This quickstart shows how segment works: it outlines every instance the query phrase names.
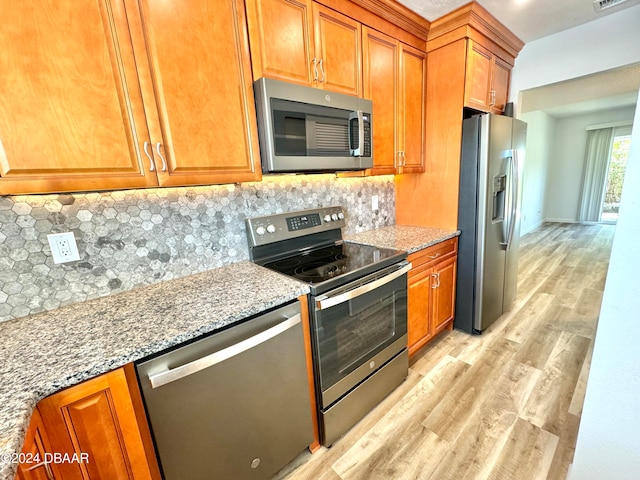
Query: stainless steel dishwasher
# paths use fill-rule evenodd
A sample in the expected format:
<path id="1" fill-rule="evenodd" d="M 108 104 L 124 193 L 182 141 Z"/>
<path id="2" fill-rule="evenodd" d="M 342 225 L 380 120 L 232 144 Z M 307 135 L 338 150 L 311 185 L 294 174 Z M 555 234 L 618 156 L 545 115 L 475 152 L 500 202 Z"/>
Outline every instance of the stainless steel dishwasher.
<path id="1" fill-rule="evenodd" d="M 222 331 L 137 363 L 137 370 L 163 474 L 166 480 L 259 479 L 269 478 L 309 445 L 313 439 L 313 432 L 300 308 L 296 302 L 261 315 Z"/>

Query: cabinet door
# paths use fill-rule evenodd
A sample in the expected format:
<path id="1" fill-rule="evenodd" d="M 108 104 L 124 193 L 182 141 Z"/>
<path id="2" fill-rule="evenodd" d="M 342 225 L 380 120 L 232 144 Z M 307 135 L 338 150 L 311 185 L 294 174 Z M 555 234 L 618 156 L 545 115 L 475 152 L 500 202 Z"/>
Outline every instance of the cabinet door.
<path id="1" fill-rule="evenodd" d="M 210 184 L 257 180 L 261 177 L 251 73 L 243 2 L 239 0 L 222 0 L 215 2 L 204 0 L 185 0 L 177 2 L 140 1 L 143 11 L 144 30 L 152 67 L 152 79 L 157 109 L 153 108 L 151 99 L 147 97 L 148 112 L 151 118 L 156 111 L 159 118 L 150 121 L 151 131 L 160 185 Z"/>
<path id="2" fill-rule="evenodd" d="M 266 77 L 290 81 L 311 86 L 314 80 L 313 71 L 311 67 L 314 47 L 313 42 L 311 0 L 247 0 L 247 13 L 254 79 Z"/>
<path id="3" fill-rule="evenodd" d="M 497 57 L 494 57 L 492 80 L 493 83 L 492 88 L 493 95 L 492 102 L 491 111 L 495 113 L 502 113 L 504 110 L 508 99 L 509 87 L 511 68 L 508 64 Z"/>
<path id="4" fill-rule="evenodd" d="M 433 333 L 437 333 L 447 326 L 451 327 L 454 316 L 455 300 L 456 276 L 457 257 L 453 257 L 437 265 L 433 270 L 432 274 L 434 283 L 433 294 L 433 306 L 432 311 Z"/>
<path id="5" fill-rule="evenodd" d="M 402 44 L 400 64 L 401 102 L 400 108 L 401 114 L 400 124 L 402 143 L 402 173 L 419 173 L 424 171 L 424 158 L 426 133 L 425 128 L 426 94 L 426 53 Z"/>
<path id="6" fill-rule="evenodd" d="M 2 194 L 31 193 L 143 187 L 158 184 L 155 174 L 147 174 L 150 164 L 143 152 L 144 142 L 149 140 L 144 110 L 139 89 L 128 22 L 140 22 L 134 8 L 129 15 L 125 12 L 124 0 L 106 0 L 98 2 L 62 2 L 54 0 L 23 0 L 0 2 L 0 13 L 3 23 L 0 33 L 0 154 L 0 190 Z"/>
<path id="7" fill-rule="evenodd" d="M 469 39 L 467 50 L 467 67 L 465 81 L 465 106 L 477 109 L 483 111 L 489 111 L 491 80 L 492 60 L 493 56 L 490 51 L 474 42 Z"/>
<path id="8" fill-rule="evenodd" d="M 373 168 L 366 172 L 373 175 L 396 173 L 396 156 L 399 149 L 397 144 L 398 106 L 399 87 L 398 83 L 399 59 L 399 45 L 396 40 L 372 29 L 363 26 L 364 92 L 364 97 L 372 100 L 373 104 L 372 118 L 373 122 Z"/>
<path id="9" fill-rule="evenodd" d="M 127 375 L 122 368 L 105 374 L 59 392 L 42 400 L 38 406 L 47 429 L 53 451 L 65 454 L 87 454 L 88 462 L 66 463 L 57 464 L 64 480 L 84 479 L 106 479 L 159 479 L 159 470 L 150 451 L 151 440 L 146 422 L 140 421 L 142 407 L 133 369 L 131 366 Z"/>
<path id="10" fill-rule="evenodd" d="M 22 451 L 26 458 L 33 461 L 29 463 L 23 463 L 18 465 L 16 479 L 21 480 L 55 480 L 61 478 L 55 463 L 49 463 L 49 459 L 44 455 L 53 453 L 41 416 L 36 407 L 32 415 L 28 429 L 25 435 L 25 439 Z"/>
<path id="11" fill-rule="evenodd" d="M 412 355 L 424 345 L 433 335 L 432 326 L 430 319 L 430 304 L 432 292 L 432 282 L 431 269 L 423 268 L 418 268 L 414 273 L 413 269 L 409 274 L 408 283 L 408 341 L 409 355 Z"/>
<path id="12" fill-rule="evenodd" d="M 362 67 L 361 24 L 349 18 L 319 4 L 313 3 L 313 10 L 315 41 L 315 55 L 319 72 L 317 86 L 332 91 L 358 96 L 362 95 Z"/>

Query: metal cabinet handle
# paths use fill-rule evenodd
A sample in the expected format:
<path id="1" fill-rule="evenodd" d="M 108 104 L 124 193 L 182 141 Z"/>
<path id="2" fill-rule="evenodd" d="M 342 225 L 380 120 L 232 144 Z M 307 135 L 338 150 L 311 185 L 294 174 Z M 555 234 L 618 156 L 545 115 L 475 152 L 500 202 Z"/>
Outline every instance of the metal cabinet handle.
<path id="1" fill-rule="evenodd" d="M 365 284 L 341 294 L 331 297 L 324 295 L 316 299 L 316 309 L 321 310 L 326 309 L 345 302 L 372 291 L 392 281 L 406 273 L 412 268 L 412 264 L 408 263 L 402 267 L 383 277 Z"/>
<path id="2" fill-rule="evenodd" d="M 402 166 L 406 166 L 406 160 L 405 153 L 406 152 L 402 151 Z"/>
<path id="3" fill-rule="evenodd" d="M 164 156 L 162 155 L 161 150 L 162 145 L 159 141 L 156 145 L 156 151 L 160 157 L 162 161 L 162 172 L 166 172 L 167 170 L 167 163 Z"/>
<path id="4" fill-rule="evenodd" d="M 32 471 L 41 467 L 44 467 L 47 480 L 55 480 L 53 473 L 51 470 L 50 463 L 45 460 L 41 462 L 31 466 L 28 470 L 28 471 Z"/>
<path id="5" fill-rule="evenodd" d="M 324 83 L 325 81 L 325 72 L 323 66 L 323 59 L 320 59 L 319 62 L 319 67 L 322 74 L 322 78 L 321 82 Z"/>
<path id="6" fill-rule="evenodd" d="M 143 147 L 144 151 L 150 162 L 150 167 L 149 171 L 154 173 L 155 169 L 155 164 L 152 156 L 148 150 L 149 145 L 150 147 L 150 142 L 146 141 L 145 140 Z"/>
<path id="7" fill-rule="evenodd" d="M 432 273 L 432 277 L 435 281 L 436 282 L 435 285 L 432 281 L 432 288 L 434 289 L 440 287 L 440 273 L 438 272 L 434 273 Z"/>
<path id="8" fill-rule="evenodd" d="M 301 317 L 299 313 L 268 329 L 228 347 L 173 369 L 169 369 L 149 375 L 148 378 L 152 388 L 154 389 L 196 373 L 229 359 L 240 354 L 265 342 L 291 328 L 301 322 Z"/>
<path id="9" fill-rule="evenodd" d="M 318 81 L 318 74 L 317 59 L 315 58 L 312 60 L 313 64 L 314 76 L 313 80 L 316 81 Z"/>
<path id="10" fill-rule="evenodd" d="M 434 255 L 429 255 L 429 258 L 434 259 L 435 259 L 441 256 L 441 253 L 439 252 Z"/>

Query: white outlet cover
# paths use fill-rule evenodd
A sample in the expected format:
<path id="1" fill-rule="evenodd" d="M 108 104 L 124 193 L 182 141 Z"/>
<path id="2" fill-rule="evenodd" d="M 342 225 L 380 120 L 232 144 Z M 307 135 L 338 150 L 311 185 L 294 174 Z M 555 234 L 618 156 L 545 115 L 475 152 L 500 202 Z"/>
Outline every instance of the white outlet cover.
<path id="1" fill-rule="evenodd" d="M 58 264 L 81 260 L 80 258 L 76 242 L 73 232 L 65 232 L 63 233 L 47 235 L 48 242 L 50 247 L 54 262 L 54 263 Z"/>
<path id="2" fill-rule="evenodd" d="M 372 203 L 372 211 L 377 211 L 379 206 L 378 205 L 378 197 L 379 196 L 375 195 L 371 197 Z"/>

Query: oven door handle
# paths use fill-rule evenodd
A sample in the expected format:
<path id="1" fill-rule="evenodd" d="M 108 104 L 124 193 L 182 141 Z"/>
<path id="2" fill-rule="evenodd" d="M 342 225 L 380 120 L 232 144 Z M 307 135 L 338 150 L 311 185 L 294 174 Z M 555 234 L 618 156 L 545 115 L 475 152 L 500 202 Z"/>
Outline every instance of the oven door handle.
<path id="1" fill-rule="evenodd" d="M 323 310 L 345 302 L 372 291 L 386 284 L 407 273 L 412 267 L 411 263 L 404 264 L 404 266 L 385 276 L 376 280 L 335 296 L 328 296 L 324 295 L 316 298 L 316 310 Z"/>

